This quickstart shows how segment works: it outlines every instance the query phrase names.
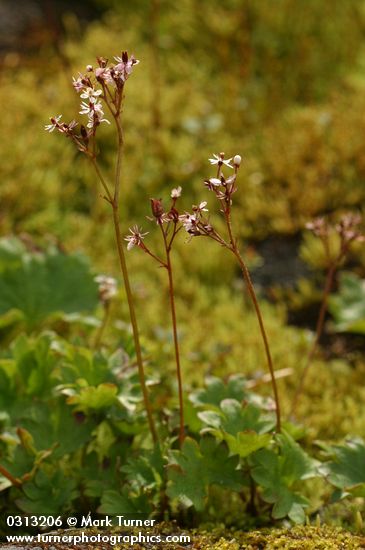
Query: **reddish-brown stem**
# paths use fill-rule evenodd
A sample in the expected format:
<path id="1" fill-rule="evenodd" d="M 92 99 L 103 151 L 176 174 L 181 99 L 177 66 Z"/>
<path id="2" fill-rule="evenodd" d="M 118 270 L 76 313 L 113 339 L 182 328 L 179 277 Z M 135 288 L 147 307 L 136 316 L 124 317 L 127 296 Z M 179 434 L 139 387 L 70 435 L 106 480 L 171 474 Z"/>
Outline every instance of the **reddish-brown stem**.
<path id="1" fill-rule="evenodd" d="M 246 285 L 248 292 L 253 303 L 261 334 L 264 345 L 271 381 L 276 407 L 276 428 L 277 432 L 281 432 L 281 413 L 280 402 L 272 359 L 268 340 L 259 304 L 257 299 L 256 294 L 250 275 L 249 271 L 240 253 L 235 239 L 233 235 L 230 214 L 230 206 L 229 204 L 224 208 L 224 213 L 230 241 L 229 249 L 233 252 L 240 266 Z"/>
<path id="2" fill-rule="evenodd" d="M 177 323 L 175 303 L 171 256 L 171 245 L 173 238 L 171 239 L 170 244 L 168 244 L 165 231 L 160 223 L 161 232 L 162 232 L 166 255 L 166 266 L 168 274 L 169 286 L 169 295 L 171 315 L 173 331 L 174 346 L 178 387 L 180 418 L 179 440 L 180 446 L 182 446 L 185 438 L 184 405 L 183 400 L 183 391 L 182 376 L 180 360 L 179 345 L 177 329 Z M 174 231 L 175 233 L 175 226 Z"/>
<path id="3" fill-rule="evenodd" d="M 334 277 L 337 267 L 342 255 L 341 256 L 335 260 L 331 262 L 327 272 L 325 284 L 323 292 L 323 296 L 316 325 L 315 338 L 308 354 L 305 366 L 301 375 L 300 381 L 295 392 L 292 404 L 291 412 L 291 416 L 294 416 L 299 399 L 303 392 L 306 378 L 314 357 L 323 331 L 326 311 L 328 306 L 328 299 L 333 285 Z"/>
<path id="4" fill-rule="evenodd" d="M 143 244 L 139 245 L 142 250 L 147 254 L 157 261 L 160 265 L 162 267 L 168 268 L 167 267 L 166 263 L 153 253 L 142 243 Z"/>
<path id="5" fill-rule="evenodd" d="M 106 193 L 107 198 L 110 203 L 112 203 L 113 199 L 112 195 L 106 182 L 102 174 L 94 156 L 89 156 L 90 159 L 93 165 L 97 175 L 100 181 L 102 186 Z"/>
<path id="6" fill-rule="evenodd" d="M 6 478 L 11 482 L 13 486 L 17 487 L 21 487 L 22 483 L 19 479 L 14 477 L 7 469 L 0 465 L 0 474 L 4 476 Z"/>
<path id="7" fill-rule="evenodd" d="M 114 118 L 117 130 L 118 141 L 117 142 L 117 155 L 114 190 L 114 194 L 112 195 L 104 178 L 94 157 L 90 158 L 107 196 L 107 200 L 111 204 L 113 213 L 113 219 L 117 250 L 125 288 L 129 310 L 138 368 L 139 379 L 151 434 L 154 442 L 158 441 L 157 434 L 152 414 L 152 410 L 148 393 L 146 382 L 140 342 L 138 325 L 136 316 L 134 303 L 124 251 L 121 233 L 119 214 L 119 202 L 121 182 L 121 174 L 123 150 L 123 133 L 121 123 L 119 117 L 121 106 L 121 98 L 114 114 L 106 99 L 106 102 Z"/>
<path id="8" fill-rule="evenodd" d="M 138 370 L 140 383 L 143 395 L 144 403 L 147 414 L 149 426 L 154 442 L 157 443 L 157 434 L 153 418 L 145 377 L 138 327 L 135 311 L 133 297 L 130 285 L 129 278 L 122 241 L 119 217 L 119 207 L 117 203 L 113 201 L 112 205 L 115 234 L 120 265 L 123 276 L 129 309 L 130 318 L 132 327 Z"/>
<path id="9" fill-rule="evenodd" d="M 236 257 L 241 268 L 246 285 L 251 299 L 253 303 L 260 329 L 261 334 L 263 341 L 269 370 L 271 378 L 271 382 L 276 406 L 276 428 L 277 432 L 281 432 L 281 411 L 279 397 L 275 375 L 269 344 L 259 304 L 257 299 L 255 290 L 251 280 L 249 271 L 235 244 L 231 249 Z"/>

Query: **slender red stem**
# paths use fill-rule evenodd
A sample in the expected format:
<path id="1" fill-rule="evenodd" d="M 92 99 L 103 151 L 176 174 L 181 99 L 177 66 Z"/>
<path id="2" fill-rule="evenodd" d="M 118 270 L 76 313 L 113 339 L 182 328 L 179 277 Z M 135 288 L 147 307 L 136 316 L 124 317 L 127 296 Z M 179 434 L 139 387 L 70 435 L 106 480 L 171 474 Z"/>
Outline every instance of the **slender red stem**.
<path id="1" fill-rule="evenodd" d="M 226 203 L 222 202 L 222 208 L 225 218 L 229 236 L 230 243 L 228 247 L 234 254 L 240 266 L 246 285 L 248 292 L 253 303 L 263 342 L 269 370 L 276 408 L 276 428 L 277 432 L 281 432 L 281 411 L 278 391 L 270 348 L 261 311 L 253 284 L 247 266 L 240 253 L 236 240 L 233 235 L 231 219 L 231 207 L 230 202 Z"/>
<path id="2" fill-rule="evenodd" d="M 117 204 L 113 202 L 113 217 L 117 249 L 126 292 L 133 335 L 140 383 L 143 395 L 144 403 L 147 414 L 149 426 L 154 442 L 157 443 L 157 434 L 152 415 L 152 411 L 146 383 L 141 347 L 140 343 L 138 326 L 136 316 L 133 297 L 130 285 L 129 278 L 122 241 L 119 217 L 119 208 Z"/>
<path id="3" fill-rule="evenodd" d="M 249 271 L 235 244 L 232 251 L 236 257 L 241 268 L 248 291 L 251 299 L 253 303 L 259 325 L 262 338 L 264 345 L 268 368 L 269 369 L 276 408 L 276 429 L 278 433 L 281 431 L 281 412 L 279 396 L 271 354 L 268 340 L 259 304 L 257 299 L 256 294 L 250 275 Z"/>
<path id="4" fill-rule="evenodd" d="M 184 441 L 185 437 L 184 407 L 183 396 L 182 372 L 181 368 L 179 346 L 177 327 L 176 309 L 175 304 L 174 287 L 171 258 L 171 245 L 176 232 L 174 227 L 174 233 L 168 245 L 165 231 L 161 224 L 160 225 L 161 231 L 163 235 L 163 239 L 166 253 L 166 263 L 165 267 L 167 268 L 169 285 L 169 295 L 171 315 L 173 331 L 174 346 L 176 366 L 176 371 L 178 386 L 180 417 L 179 442 L 181 447 Z"/>
<path id="5" fill-rule="evenodd" d="M 0 465 L 0 474 L 4 476 L 6 478 L 11 482 L 13 486 L 17 487 L 21 487 L 22 483 L 21 480 L 13 476 L 7 469 Z"/>
<path id="6" fill-rule="evenodd" d="M 138 324 L 135 311 L 134 300 L 130 284 L 128 270 L 125 257 L 121 234 L 119 208 L 119 203 L 121 183 L 121 175 L 123 151 L 124 144 L 122 127 L 120 119 L 121 103 L 121 97 L 116 109 L 115 114 L 107 100 L 105 100 L 114 118 L 117 130 L 117 156 L 115 176 L 114 191 L 113 196 L 104 178 L 94 157 L 90 158 L 106 194 L 106 199 L 112 205 L 114 227 L 116 243 L 120 266 L 122 272 L 127 299 L 131 323 L 138 368 L 139 379 L 151 434 L 154 442 L 158 441 L 157 433 L 152 414 L 152 409 L 147 388 L 140 341 Z"/>

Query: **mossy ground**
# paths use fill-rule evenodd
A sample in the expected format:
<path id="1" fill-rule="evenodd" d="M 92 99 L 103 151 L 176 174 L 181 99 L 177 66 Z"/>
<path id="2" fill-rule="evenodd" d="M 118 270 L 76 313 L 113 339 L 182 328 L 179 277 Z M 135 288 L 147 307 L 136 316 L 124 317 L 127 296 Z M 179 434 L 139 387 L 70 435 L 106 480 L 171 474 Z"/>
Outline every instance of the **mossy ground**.
<path id="1" fill-rule="evenodd" d="M 149 535 L 185 534 L 190 536 L 190 542 L 178 543 L 169 543 L 163 542 L 156 544 L 147 542 L 130 544 L 124 543 L 113 546 L 107 543 L 95 544 L 79 544 L 71 547 L 79 550 L 85 550 L 90 548 L 144 550 L 156 550 L 162 548 L 166 550 L 188 549 L 205 550 L 239 550 L 243 549 L 252 550 L 274 549 L 307 550 L 322 550 L 341 549 L 348 550 L 365 548 L 365 536 L 356 535 L 339 528 L 324 526 L 320 527 L 308 526 L 295 527 L 290 529 L 273 529 L 257 530 L 248 532 L 229 530 L 218 528 L 212 531 L 194 530 L 181 530 L 172 524 L 162 523 L 156 527 L 148 529 Z M 35 548 L 64 550 L 71 545 L 55 543 L 56 544 L 38 543 L 33 545 L 23 546 L 19 545 L 11 546 L 13 548 Z M 111 532 L 103 531 L 103 534 L 137 534 L 139 529 L 123 530 L 118 529 Z M 80 531 L 67 530 L 67 535 L 80 533 Z M 90 535 L 95 534 L 99 531 L 91 530 L 85 530 Z M 0 545 L 3 548 L 10 548 L 6 545 Z"/>

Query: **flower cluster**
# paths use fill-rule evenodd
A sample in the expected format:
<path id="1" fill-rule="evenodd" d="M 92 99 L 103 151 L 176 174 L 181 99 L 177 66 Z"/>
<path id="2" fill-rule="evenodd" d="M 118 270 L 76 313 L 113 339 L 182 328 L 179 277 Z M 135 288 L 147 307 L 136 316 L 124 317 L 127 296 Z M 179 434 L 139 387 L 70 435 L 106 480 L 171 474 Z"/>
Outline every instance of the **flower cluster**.
<path id="1" fill-rule="evenodd" d="M 333 261 L 338 262 L 348 253 L 350 245 L 354 242 L 365 242 L 365 237 L 359 227 L 362 221 L 361 215 L 354 213 L 345 213 L 336 224 L 331 224 L 326 218 L 320 217 L 306 224 L 306 228 L 312 231 L 322 241 L 328 262 L 332 263 Z M 337 255 L 334 259 L 330 249 L 330 235 L 336 233 L 339 238 L 339 247 Z"/>
<path id="2" fill-rule="evenodd" d="M 46 125 L 45 129 L 50 132 L 56 129 L 60 132 L 71 138 L 82 152 L 90 154 L 89 147 L 90 139 L 94 138 L 97 129 L 103 122 L 111 124 L 104 114 L 104 105 L 113 117 L 118 117 L 121 110 L 124 84 L 132 72 L 134 66 L 140 62 L 133 55 L 129 57 L 127 52 L 123 52 L 120 56 L 114 58 L 116 62 L 108 65 L 108 59 L 97 57 L 97 66 L 87 65 L 85 74 L 79 73 L 78 78 L 73 78 L 73 88 L 80 94 L 81 102 L 79 114 L 87 116 L 87 124 L 80 124 L 80 131 L 78 135 L 74 130 L 77 124 L 74 120 L 68 124 L 60 122 L 61 115 L 50 119 L 51 123 Z"/>
<path id="3" fill-rule="evenodd" d="M 361 225 L 362 219 L 359 214 L 350 213 L 346 213 L 340 220 L 336 227 L 337 232 L 343 242 L 350 243 L 354 241 L 361 242 L 365 242 L 365 237 L 359 228 L 360 223 Z"/>
<path id="4" fill-rule="evenodd" d="M 73 131 L 73 129 L 77 126 L 77 122 L 73 120 L 69 123 L 59 122 L 63 115 L 59 115 L 55 117 L 53 117 L 52 116 L 50 120 L 51 124 L 45 125 L 45 130 L 51 133 L 52 132 L 56 129 L 61 133 L 63 133 L 67 135 L 72 135 Z"/>
<path id="5" fill-rule="evenodd" d="M 208 161 L 213 165 L 217 165 L 217 172 L 216 176 L 205 180 L 204 184 L 209 190 L 213 192 L 220 203 L 222 213 L 226 215 L 229 211 L 232 203 L 232 195 L 237 191 L 236 184 L 237 173 L 242 160 L 240 156 L 236 155 L 230 159 L 225 159 L 225 153 L 214 154 Z M 193 205 L 192 209 L 192 213 L 185 212 L 180 218 L 185 229 L 190 236 L 197 236 L 201 235 L 210 236 L 221 244 L 225 244 L 223 240 L 214 229 L 207 218 L 205 216 L 205 212 L 208 212 L 207 206 L 207 202 L 203 201 L 197 206 Z M 221 171 L 225 167 L 235 171 L 230 176 L 225 177 Z"/>
<path id="6" fill-rule="evenodd" d="M 180 216 L 176 206 L 177 201 L 181 197 L 182 189 L 180 186 L 171 190 L 170 196 L 172 200 L 169 208 L 165 210 L 162 199 L 151 198 L 150 200 L 151 204 L 152 218 L 148 217 L 150 221 L 154 220 L 161 229 L 166 238 L 172 243 L 177 233 L 178 233 L 182 226 L 179 222 L 183 220 L 184 216 Z M 128 242 L 127 249 L 131 250 L 135 245 L 141 248 L 156 259 L 156 257 L 148 248 L 143 241 L 145 236 L 149 233 L 142 233 L 142 230 L 136 225 L 129 229 L 130 235 L 125 236 L 125 240 Z M 206 203 L 201 203 L 202 211 Z M 163 265 L 165 262 L 158 260 Z"/>

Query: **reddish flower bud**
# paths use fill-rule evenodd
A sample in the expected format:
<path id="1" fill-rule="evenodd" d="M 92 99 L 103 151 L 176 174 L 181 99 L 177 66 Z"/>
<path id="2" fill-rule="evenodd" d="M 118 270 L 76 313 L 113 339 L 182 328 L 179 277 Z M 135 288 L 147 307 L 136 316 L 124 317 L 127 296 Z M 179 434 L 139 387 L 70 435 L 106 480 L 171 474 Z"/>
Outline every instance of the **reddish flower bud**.
<path id="1" fill-rule="evenodd" d="M 168 214 L 168 218 L 173 221 L 176 222 L 178 222 L 179 218 L 179 214 L 176 208 L 172 207 L 169 212 Z"/>
<path id="2" fill-rule="evenodd" d="M 164 210 L 161 199 L 155 199 L 151 198 L 151 207 L 153 215 L 156 219 L 160 219 L 163 215 L 164 214 Z"/>

